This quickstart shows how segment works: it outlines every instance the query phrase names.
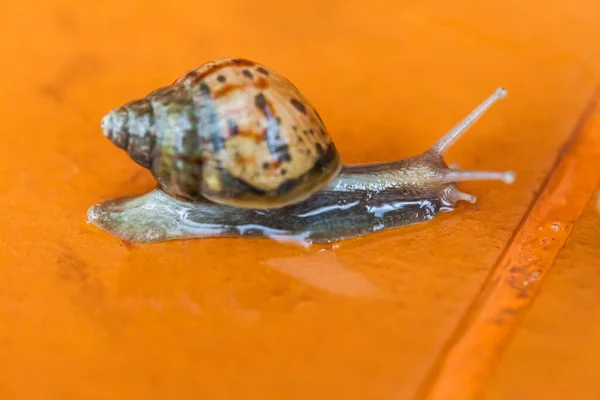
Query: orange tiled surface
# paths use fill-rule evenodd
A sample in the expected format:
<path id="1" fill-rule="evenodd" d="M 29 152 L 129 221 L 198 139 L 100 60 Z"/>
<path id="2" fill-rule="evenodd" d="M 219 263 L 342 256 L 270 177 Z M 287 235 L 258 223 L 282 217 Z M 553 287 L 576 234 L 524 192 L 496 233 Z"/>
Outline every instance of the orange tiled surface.
<path id="1" fill-rule="evenodd" d="M 116 1 L 91 2 L 26 0 L 2 5 L 0 38 L 6 61 L 1 63 L 0 126 L 3 137 L 0 168 L 0 397 L 4 399 L 154 399 L 175 398 L 400 399 L 410 398 L 520 221 L 596 85 L 600 71 L 600 4 L 590 1 L 508 1 L 500 3 L 428 1 L 413 4 L 385 1 L 306 1 L 299 3 L 251 1 L 194 2 Z M 514 169 L 518 180 L 511 186 L 494 183 L 467 183 L 460 186 L 479 197 L 476 205 L 466 205 L 425 225 L 390 231 L 332 246 L 316 246 L 307 250 L 263 240 L 199 240 L 144 246 L 126 245 L 85 223 L 85 210 L 96 201 L 146 191 L 154 186 L 150 176 L 101 136 L 99 120 L 108 109 L 170 82 L 187 69 L 214 58 L 232 55 L 255 59 L 283 73 L 299 87 L 319 110 L 346 162 L 380 161 L 409 156 L 424 150 L 500 84 L 510 92 L 447 156 L 463 168 Z M 591 355 L 600 352 L 570 329 L 550 329 L 565 321 L 552 305 L 556 295 L 575 298 L 578 283 L 551 277 L 525 326 L 551 344 L 572 340 L 573 368 L 589 373 Z M 514 353 L 527 339 L 524 332 L 510 349 L 486 395 L 498 399 L 523 384 L 514 371 L 530 363 Z M 575 235 L 556 267 L 576 269 L 590 260 L 593 244 Z M 593 326 L 591 313 L 568 313 L 572 326 Z M 593 388 L 574 384 L 571 394 L 593 398 Z M 598 224 L 586 222 L 588 237 L 598 236 Z M 538 356 L 556 365 L 556 355 L 541 350 Z M 546 384 L 543 370 L 532 370 L 538 382 Z"/>
<path id="2" fill-rule="evenodd" d="M 600 366 L 600 277 L 598 270 L 600 263 L 600 205 L 591 204 L 579 221 L 569 241 L 558 258 L 544 285 L 543 289 L 506 352 L 491 383 L 480 399 L 489 400 L 512 399 L 517 400 L 539 398 L 554 400 L 570 398 L 585 399 L 600 399 L 600 386 L 598 382 L 598 373 Z"/>

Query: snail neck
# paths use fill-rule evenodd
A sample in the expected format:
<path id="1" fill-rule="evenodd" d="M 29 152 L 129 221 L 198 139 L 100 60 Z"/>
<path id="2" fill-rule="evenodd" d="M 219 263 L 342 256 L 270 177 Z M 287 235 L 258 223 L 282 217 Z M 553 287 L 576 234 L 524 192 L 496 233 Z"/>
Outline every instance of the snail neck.
<path id="1" fill-rule="evenodd" d="M 345 165 L 336 179 L 329 183 L 326 189 L 334 191 L 366 191 L 375 192 L 392 191 L 409 196 L 421 196 L 441 193 L 454 183 L 464 181 L 496 180 L 511 184 L 514 179 L 514 173 L 508 172 L 461 170 L 448 166 L 443 159 L 443 155 L 435 149 L 431 149 L 421 154 L 413 157 L 391 162 L 349 165 Z"/>
<path id="2" fill-rule="evenodd" d="M 427 191 L 430 186 L 441 183 L 443 172 L 448 169 L 442 159 L 429 151 L 421 155 L 396 161 L 362 164 L 355 164 L 345 165 L 336 179 L 329 183 L 327 189 L 335 191 L 367 191 L 380 192 L 390 190 L 411 191 Z"/>

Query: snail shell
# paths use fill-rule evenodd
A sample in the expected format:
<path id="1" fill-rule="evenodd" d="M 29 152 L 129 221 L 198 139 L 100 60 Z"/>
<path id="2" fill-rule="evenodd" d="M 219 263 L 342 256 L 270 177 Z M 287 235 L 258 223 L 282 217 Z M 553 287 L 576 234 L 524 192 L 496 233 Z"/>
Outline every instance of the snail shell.
<path id="1" fill-rule="evenodd" d="M 340 172 L 342 165 L 339 154 L 317 111 L 292 83 L 271 68 L 243 59 L 225 58 L 206 63 L 180 77 L 172 84 L 154 91 L 143 98 L 128 103 L 110 112 L 103 118 L 102 127 L 105 134 L 114 144 L 123 149 L 139 164 L 149 169 L 162 189 L 173 197 L 191 201 L 199 200 L 203 197 L 217 203 L 246 208 L 278 208 L 305 200 L 324 187 Z"/>

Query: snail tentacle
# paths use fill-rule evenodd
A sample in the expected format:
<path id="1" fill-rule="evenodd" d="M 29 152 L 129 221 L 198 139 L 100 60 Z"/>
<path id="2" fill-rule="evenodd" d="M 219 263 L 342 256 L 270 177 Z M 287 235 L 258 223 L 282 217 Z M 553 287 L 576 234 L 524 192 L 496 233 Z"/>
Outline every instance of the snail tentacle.
<path id="1" fill-rule="evenodd" d="M 461 121 L 457 124 L 445 135 L 436 142 L 430 149 L 438 154 L 443 155 L 472 125 L 497 101 L 507 96 L 507 91 L 503 88 L 498 88 L 498 89 Z"/>
<path id="2" fill-rule="evenodd" d="M 441 181 L 445 183 L 465 181 L 497 180 L 509 184 L 514 183 L 515 176 L 513 172 L 509 171 L 503 172 L 471 170 L 454 170 L 450 169 L 444 172 Z"/>

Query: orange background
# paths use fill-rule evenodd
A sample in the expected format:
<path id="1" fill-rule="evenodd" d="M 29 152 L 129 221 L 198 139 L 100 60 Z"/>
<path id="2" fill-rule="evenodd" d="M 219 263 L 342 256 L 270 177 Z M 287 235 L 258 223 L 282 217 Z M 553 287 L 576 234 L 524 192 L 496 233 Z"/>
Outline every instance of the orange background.
<path id="1" fill-rule="evenodd" d="M 0 398 L 5 399 L 335 399 L 411 399 L 530 205 L 591 96 L 600 76 L 600 4 L 596 1 L 366 1 L 127 1 L 107 0 L 99 2 L 7 0 L 0 14 L 1 71 L 0 124 L 4 144 L 0 149 Z M 476 205 L 464 204 L 426 224 L 380 233 L 334 245 L 303 249 L 266 240 L 212 239 L 174 242 L 145 246 L 124 243 L 85 223 L 87 207 L 111 197 L 148 192 L 154 184 L 150 176 L 101 135 L 99 120 L 107 110 L 171 82 L 187 70 L 209 60 L 229 56 L 249 58 L 274 68 L 295 83 L 318 109 L 346 163 L 392 160 L 422 152 L 501 84 L 508 89 L 508 98 L 497 105 L 448 153 L 447 160 L 467 169 L 515 170 L 518 179 L 511 187 L 497 182 L 463 183 L 460 188 L 479 197 Z M 481 394 L 483 399 L 529 399 L 600 398 L 600 310 L 600 217 L 591 202 L 548 276 L 540 294 Z"/>

